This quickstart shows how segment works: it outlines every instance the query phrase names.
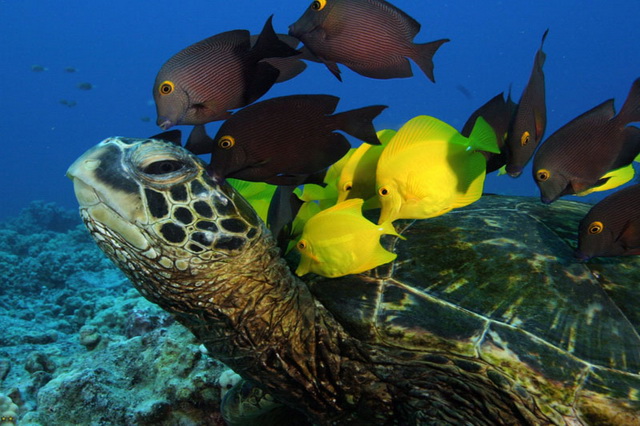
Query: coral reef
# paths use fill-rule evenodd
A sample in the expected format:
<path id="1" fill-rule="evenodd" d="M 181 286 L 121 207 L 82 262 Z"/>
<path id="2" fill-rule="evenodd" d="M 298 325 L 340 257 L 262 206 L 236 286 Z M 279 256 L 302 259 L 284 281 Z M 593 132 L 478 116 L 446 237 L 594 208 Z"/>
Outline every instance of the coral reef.
<path id="1" fill-rule="evenodd" d="M 70 424 L 137 425 L 170 425 L 223 424 L 219 412 L 220 391 L 219 376 L 226 367 L 206 354 L 188 331 L 162 310 L 141 297 L 116 267 L 98 250 L 81 223 L 76 212 L 66 211 L 51 203 L 34 202 L 17 217 L 0 225 L 0 275 L 7 284 L 0 289 L 0 328 L 0 396 L 0 407 L 6 415 L 4 424 L 37 425 Z"/>
<path id="2" fill-rule="evenodd" d="M 15 425 L 17 420 L 18 412 L 18 406 L 13 402 L 11 398 L 5 395 L 0 395 L 0 426 L 8 426 Z"/>

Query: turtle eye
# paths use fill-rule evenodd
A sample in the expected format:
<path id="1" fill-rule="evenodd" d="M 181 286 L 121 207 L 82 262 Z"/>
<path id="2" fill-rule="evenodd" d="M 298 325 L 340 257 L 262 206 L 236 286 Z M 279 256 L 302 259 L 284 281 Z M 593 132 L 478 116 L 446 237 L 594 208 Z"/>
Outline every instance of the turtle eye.
<path id="1" fill-rule="evenodd" d="M 602 222 L 598 221 L 594 221 L 589 225 L 588 229 L 588 233 L 593 235 L 601 233 L 604 228 L 604 226 Z"/>
<path id="2" fill-rule="evenodd" d="M 222 136 L 218 141 L 218 146 L 223 149 L 229 149 L 235 145 L 235 139 L 231 136 Z"/>
<path id="3" fill-rule="evenodd" d="M 525 146 L 529 143 L 530 139 L 530 133 L 527 131 L 526 131 L 522 134 L 521 139 L 521 146 Z"/>
<path id="4" fill-rule="evenodd" d="M 384 187 L 379 188 L 378 193 L 381 196 L 385 196 L 389 194 L 389 192 L 388 188 L 383 186 Z"/>
<path id="5" fill-rule="evenodd" d="M 547 180 L 548 180 L 551 175 L 549 171 L 545 169 L 541 169 L 536 172 L 536 180 L 543 182 Z"/>
<path id="6" fill-rule="evenodd" d="M 161 95 L 167 95 L 173 92 L 175 87 L 173 82 L 169 81 L 163 81 L 159 86 L 158 90 Z"/>
<path id="7" fill-rule="evenodd" d="M 317 1 L 313 1 L 311 5 L 311 9 L 315 11 L 319 11 L 323 9 L 326 5 L 326 0 L 315 0 Z"/>
<path id="8" fill-rule="evenodd" d="M 298 250 L 302 251 L 306 249 L 308 246 L 307 242 L 304 240 L 300 240 L 297 244 L 296 246 Z"/>
<path id="9" fill-rule="evenodd" d="M 175 172 L 180 170 L 185 166 L 182 162 L 174 160 L 161 160 L 159 161 L 155 161 L 143 168 L 143 172 L 147 174 L 154 175 L 161 175 Z"/>
<path id="10" fill-rule="evenodd" d="M 343 191 L 347 192 L 351 190 L 352 188 L 352 182 L 346 182 L 343 186 Z"/>

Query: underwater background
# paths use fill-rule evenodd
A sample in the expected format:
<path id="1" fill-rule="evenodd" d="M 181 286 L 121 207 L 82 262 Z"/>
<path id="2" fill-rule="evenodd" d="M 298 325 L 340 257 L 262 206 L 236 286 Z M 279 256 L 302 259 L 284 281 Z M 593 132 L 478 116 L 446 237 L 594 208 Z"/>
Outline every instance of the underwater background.
<path id="1" fill-rule="evenodd" d="M 165 1 L 84 1 L 46 2 L 31 0 L 0 0 L 0 70 L 4 84 L 0 100 L 4 154 L 0 175 L 0 281 L 0 410 L 11 410 L 10 397 L 26 424 L 158 424 L 170 410 L 173 424 L 189 424 L 190 415 L 209 416 L 210 425 L 221 421 L 210 407 L 220 398 L 212 389 L 223 366 L 204 355 L 196 341 L 161 310 L 142 299 L 121 274 L 97 249 L 79 221 L 72 183 L 64 176 L 68 166 L 90 147 L 108 136 L 146 137 L 162 132 L 155 124 L 156 115 L 151 91 L 156 72 L 170 56 L 196 41 L 229 29 L 247 29 L 257 34 L 272 13 L 275 31 L 283 34 L 308 6 L 309 1 L 258 2 L 254 0 L 169 2 Z M 292 80 L 274 86 L 262 99 L 289 94 L 329 94 L 341 97 L 338 112 L 380 103 L 390 106 L 374 122 L 377 129 L 396 128 L 418 114 L 432 115 L 460 129 L 470 114 L 495 95 L 510 91 L 517 102 L 528 80 L 533 60 L 544 30 L 550 29 L 544 45 L 548 136 L 576 116 L 612 97 L 619 110 L 633 81 L 640 76 L 640 5 L 635 1 L 455 1 L 435 2 L 396 0 L 392 2 L 423 25 L 414 42 L 451 38 L 434 56 L 436 84 L 431 83 L 413 63 L 414 77 L 406 79 L 376 80 L 363 77 L 341 65 L 343 82 L 339 82 L 322 64 L 310 63 L 304 72 Z M 518 179 L 493 174 L 486 176 L 485 193 L 539 196 L 529 165 Z M 593 202 L 611 193 L 565 198 Z M 213 136 L 221 122 L 207 124 L 208 133 Z M 191 126 L 179 126 L 185 140 Z"/>
<path id="2" fill-rule="evenodd" d="M 253 0 L 172 2 L 164 1 L 126 1 L 92 2 L 70 0 L 63 3 L 0 0 L 1 67 L 4 84 L 0 105 L 5 152 L 3 157 L 0 219 L 15 215 L 32 200 L 54 201 L 67 208 L 77 207 L 71 184 L 64 175 L 68 165 L 87 149 L 110 135 L 145 137 L 159 133 L 151 89 L 156 73 L 167 59 L 186 46 L 216 33 L 241 28 L 258 33 L 271 13 L 276 32 L 284 33 L 306 8 L 309 1 L 279 1 L 266 3 Z M 377 128 L 396 128 L 418 114 L 432 115 L 460 129 L 470 114 L 492 97 L 511 88 L 514 101 L 518 100 L 527 82 L 543 32 L 550 28 L 544 47 L 548 121 L 546 137 L 579 114 L 612 97 L 619 110 L 634 79 L 640 75 L 640 8 L 635 1 L 613 0 L 605 2 L 571 0 L 560 3 L 553 1 L 469 1 L 423 2 L 400 0 L 393 2 L 423 25 L 415 42 L 451 38 L 434 56 L 436 85 L 432 83 L 414 66 L 414 78 L 378 80 L 362 77 L 343 66 L 342 84 L 322 64 L 308 63 L 307 70 L 294 79 L 274 86 L 263 99 L 290 94 L 331 94 L 341 97 L 338 112 L 378 103 L 390 106 L 374 122 Z M 529 166 L 519 179 L 488 175 L 485 192 L 538 196 Z M 220 122 L 207 124 L 208 133 L 214 136 Z M 191 127 L 181 125 L 185 139 Z M 602 192 L 590 200 L 602 198 Z M 355 146 L 360 142 L 350 137 Z"/>

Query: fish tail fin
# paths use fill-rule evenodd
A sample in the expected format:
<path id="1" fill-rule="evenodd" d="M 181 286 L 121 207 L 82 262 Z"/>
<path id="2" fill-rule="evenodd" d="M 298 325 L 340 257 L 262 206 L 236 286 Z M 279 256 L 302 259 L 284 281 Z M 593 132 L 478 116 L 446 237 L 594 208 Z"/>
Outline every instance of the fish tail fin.
<path id="1" fill-rule="evenodd" d="M 625 123 L 637 122 L 640 121 L 640 77 L 633 82 L 633 83 L 629 93 L 625 102 L 619 112 L 618 117 Z"/>
<path id="2" fill-rule="evenodd" d="M 279 38 L 273 29 L 272 22 L 273 14 L 267 20 L 255 44 L 252 49 L 261 59 L 277 57 L 288 57 L 300 54 L 301 52 L 292 47 L 284 41 Z"/>
<path id="3" fill-rule="evenodd" d="M 434 73 L 433 72 L 434 66 L 433 61 L 433 57 L 442 44 L 450 41 L 448 38 L 422 44 L 415 44 L 416 53 L 411 58 L 420 68 L 423 72 L 431 81 L 435 83 Z"/>
<path id="4" fill-rule="evenodd" d="M 633 162 L 638 160 L 640 156 L 640 128 L 633 126 L 626 126 L 622 132 L 624 139 L 623 145 L 616 159 L 612 165 L 610 170 L 615 170 L 633 163 Z"/>
<path id="5" fill-rule="evenodd" d="M 546 54 L 542 51 L 544 43 L 549 31 L 548 27 L 542 37 L 542 38 L 539 50 L 537 51 L 536 56 L 535 62 L 537 66 L 541 69 L 542 69 L 546 59 Z"/>
<path id="6" fill-rule="evenodd" d="M 494 130 L 483 117 L 478 117 L 469 136 L 469 147 L 476 151 L 492 152 L 492 153 L 500 154 L 500 149 L 498 145 L 497 138 Z"/>
<path id="7" fill-rule="evenodd" d="M 336 114 L 334 116 L 338 121 L 337 129 L 342 130 L 348 134 L 368 143 L 372 145 L 381 145 L 372 122 L 387 106 L 383 105 L 376 105 L 374 106 L 365 107 Z"/>

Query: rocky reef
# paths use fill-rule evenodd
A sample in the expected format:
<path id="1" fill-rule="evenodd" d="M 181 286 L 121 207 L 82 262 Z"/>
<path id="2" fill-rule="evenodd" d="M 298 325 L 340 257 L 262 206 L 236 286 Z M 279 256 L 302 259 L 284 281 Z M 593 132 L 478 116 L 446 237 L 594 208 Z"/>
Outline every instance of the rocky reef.
<path id="1" fill-rule="evenodd" d="M 97 248 L 74 211 L 67 211 L 52 203 L 34 202 L 17 217 L 0 224 L 0 276 L 3 282 L 0 293 L 0 425 L 112 424 L 165 425 L 223 425 L 219 412 L 219 376 L 226 367 L 206 354 L 188 331 L 164 312 L 141 297 L 126 279 Z"/>

